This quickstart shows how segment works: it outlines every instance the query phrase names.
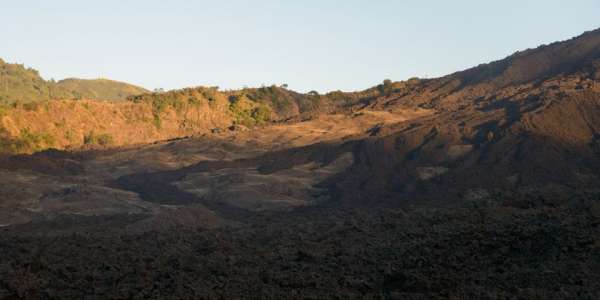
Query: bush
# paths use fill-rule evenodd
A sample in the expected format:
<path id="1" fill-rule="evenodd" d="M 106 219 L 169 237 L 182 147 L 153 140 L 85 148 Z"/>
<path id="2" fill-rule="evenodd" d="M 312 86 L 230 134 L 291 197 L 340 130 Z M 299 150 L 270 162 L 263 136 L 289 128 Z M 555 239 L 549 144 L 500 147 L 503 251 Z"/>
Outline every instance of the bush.
<path id="1" fill-rule="evenodd" d="M 53 147 L 55 143 L 55 140 L 53 136 L 45 132 L 35 133 L 31 132 L 28 128 L 25 128 L 20 130 L 20 135 L 17 137 L 9 137 L 7 133 L 0 134 L 0 152 L 12 154 L 29 153 L 41 151 Z"/>
<path id="2" fill-rule="evenodd" d="M 105 146 L 109 146 L 114 144 L 114 140 L 112 136 L 109 134 L 101 134 L 97 135 L 93 132 L 95 131 L 90 131 L 89 133 L 84 135 L 84 145 L 94 145 Z"/>
<path id="3" fill-rule="evenodd" d="M 229 109 L 235 124 L 241 124 L 247 126 L 251 126 L 255 123 L 251 115 L 251 103 L 242 96 L 230 96 L 229 99 L 230 102 Z"/>
<path id="4" fill-rule="evenodd" d="M 114 144 L 114 140 L 112 136 L 109 134 L 102 134 L 97 136 L 97 143 L 102 146 L 108 146 Z"/>
<path id="5" fill-rule="evenodd" d="M 378 91 L 379 89 L 380 94 L 384 95 L 388 95 L 392 93 L 393 89 L 393 82 L 389 79 L 385 79 L 382 84 L 378 86 Z"/>
<path id="6" fill-rule="evenodd" d="M 229 106 L 229 110 L 236 124 L 241 124 L 249 127 L 251 126 L 263 124 L 271 120 L 272 111 L 268 105 L 251 101 L 243 94 L 239 94 L 235 95 L 230 95 L 229 98 L 230 105 Z"/>
<path id="7" fill-rule="evenodd" d="M 248 89 L 244 91 L 247 92 L 249 99 L 255 102 L 268 105 L 272 107 L 278 114 L 284 114 L 291 109 L 295 100 L 291 95 L 289 90 L 284 89 L 273 85 L 268 87 L 263 87 L 256 89 Z"/>
<path id="8" fill-rule="evenodd" d="M 188 104 L 189 104 L 196 107 L 201 105 L 200 104 L 202 103 L 201 99 L 194 97 L 196 96 L 192 96 L 188 98 Z"/>
<path id="9" fill-rule="evenodd" d="M 190 106 L 199 107 L 205 100 L 212 108 L 217 102 L 219 92 L 217 87 L 199 87 L 195 88 L 187 88 L 179 90 L 175 90 L 166 92 L 156 92 L 133 96 L 126 98 L 130 101 L 136 103 L 148 103 L 152 108 L 153 117 L 152 122 L 157 129 L 160 129 L 162 123 L 161 116 L 169 107 L 173 109 L 178 113 L 181 113 Z"/>
<path id="10" fill-rule="evenodd" d="M 336 105 L 349 105 L 352 103 L 352 99 L 345 93 L 341 91 L 332 91 L 334 92 L 330 92 L 325 95 L 326 99 Z"/>
<path id="11" fill-rule="evenodd" d="M 252 119 L 254 119 L 254 122 L 259 125 L 267 122 L 271 120 L 271 116 L 272 112 L 271 110 L 268 106 L 264 105 L 259 105 L 259 106 L 253 109 L 251 115 Z"/>
<path id="12" fill-rule="evenodd" d="M 69 130 L 67 130 L 64 134 L 64 138 L 67 139 L 68 142 L 72 144 L 75 140 L 75 137 L 73 131 Z"/>

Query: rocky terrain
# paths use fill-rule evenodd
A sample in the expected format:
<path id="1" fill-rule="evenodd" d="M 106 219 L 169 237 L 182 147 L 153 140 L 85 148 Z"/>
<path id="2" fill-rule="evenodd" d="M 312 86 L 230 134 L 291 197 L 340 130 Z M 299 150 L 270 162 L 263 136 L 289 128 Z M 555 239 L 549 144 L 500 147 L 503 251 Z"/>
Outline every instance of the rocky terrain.
<path id="1" fill-rule="evenodd" d="M 135 96 L 122 106 L 145 107 L 148 118 L 156 117 L 157 105 L 167 101 L 172 109 L 158 111 L 161 123 L 151 138 L 139 141 L 129 126 L 111 147 L 87 147 L 73 151 L 53 150 L 0 157 L 0 299 L 111 298 L 242 298 L 473 299 L 597 299 L 600 295 L 600 57 L 600 31 L 595 30 L 572 39 L 520 52 L 504 59 L 439 78 L 391 82 L 357 93 L 303 95 L 279 88 L 221 92 L 206 98 L 200 112 L 212 113 L 216 124 L 202 123 L 203 128 L 179 135 L 158 128 L 174 128 L 183 121 L 177 118 L 178 99 L 187 99 L 205 89 Z M 130 134 L 137 143 L 157 141 L 143 145 L 125 141 Z M 18 113 L 11 113 L 4 121 L 17 119 Z"/>

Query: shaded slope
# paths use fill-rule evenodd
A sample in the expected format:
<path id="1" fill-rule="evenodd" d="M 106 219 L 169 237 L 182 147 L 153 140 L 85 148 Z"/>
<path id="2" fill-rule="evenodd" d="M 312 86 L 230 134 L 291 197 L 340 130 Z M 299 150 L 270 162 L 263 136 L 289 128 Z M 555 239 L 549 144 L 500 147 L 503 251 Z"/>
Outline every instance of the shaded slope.
<path id="1" fill-rule="evenodd" d="M 600 178 L 600 158 L 598 154 L 598 140 L 600 126 L 600 31 L 596 30 L 570 40 L 522 52 L 500 61 L 443 77 L 419 82 L 391 95 L 374 99 L 367 107 L 392 111 L 404 107 L 425 107 L 438 111 L 435 116 L 384 130 L 380 137 L 367 139 L 356 149 L 355 155 L 359 160 L 353 169 L 333 183 L 344 197 L 377 199 L 386 194 L 425 194 L 433 198 L 442 198 L 448 195 L 462 195 L 470 189 L 485 189 L 489 193 L 497 188 L 502 192 L 535 188 L 539 190 L 551 182 L 569 190 L 581 187 L 593 187 Z"/>
<path id="2" fill-rule="evenodd" d="M 587 32 L 577 37 L 564 41 L 541 46 L 537 48 L 518 52 L 504 59 L 470 69 L 447 76 L 448 79 L 459 79 L 463 86 L 486 83 L 498 88 L 532 82 L 539 82 L 557 75 L 567 75 L 591 67 L 600 56 L 600 29 Z"/>
<path id="3" fill-rule="evenodd" d="M 393 114 L 409 108 L 427 108 L 435 113 L 404 121 L 378 125 L 372 128 L 365 128 L 362 136 L 349 143 L 329 146 L 327 152 L 341 153 L 352 150 L 354 163 L 349 169 L 323 182 L 338 199 L 351 203 L 385 202 L 385 198 L 393 202 L 401 202 L 410 199 L 426 199 L 442 205 L 457 204 L 472 195 L 471 200 L 498 205 L 531 192 L 539 196 L 543 194 L 548 205 L 577 190 L 592 190 L 600 179 L 599 135 L 600 129 L 600 87 L 599 83 L 600 31 L 593 31 L 574 39 L 525 51 L 502 60 L 437 79 L 419 80 L 397 83 L 387 92 L 376 93 L 360 98 L 349 109 L 363 112 L 385 110 Z M 290 149 L 283 153 L 271 153 L 242 162 L 263 169 L 281 170 L 293 167 L 296 156 L 322 151 L 319 144 Z M 231 162 L 211 162 L 202 172 L 212 172 L 230 166 Z M 149 179 L 156 175 L 140 173 L 136 180 Z M 179 174 L 184 177 L 191 169 L 181 169 Z M 288 94 L 291 100 L 303 95 Z"/>

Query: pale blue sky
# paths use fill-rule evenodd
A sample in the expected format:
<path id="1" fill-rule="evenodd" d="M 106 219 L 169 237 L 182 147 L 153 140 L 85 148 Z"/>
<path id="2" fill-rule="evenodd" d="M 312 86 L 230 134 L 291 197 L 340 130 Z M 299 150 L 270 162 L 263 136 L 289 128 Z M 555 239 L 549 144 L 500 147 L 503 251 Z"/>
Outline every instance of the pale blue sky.
<path id="1" fill-rule="evenodd" d="M 38 69 L 45 78 L 61 79 L 67 77 L 95 78 L 102 77 L 130 82 L 151 89 L 161 87 L 167 89 L 201 85 L 216 85 L 227 88 L 287 83 L 293 89 L 301 91 L 356 90 L 373 86 L 386 78 L 401 80 L 414 76 L 435 77 L 504 57 L 516 51 L 572 37 L 600 26 L 600 0 L 556 0 L 450 1 L 329 1 L 325 0 L 281 1 L 205 1 L 105 0 L 101 1 L 63 0 L 5 0 L 0 10 L 0 57 L 10 62 L 18 62 Z"/>

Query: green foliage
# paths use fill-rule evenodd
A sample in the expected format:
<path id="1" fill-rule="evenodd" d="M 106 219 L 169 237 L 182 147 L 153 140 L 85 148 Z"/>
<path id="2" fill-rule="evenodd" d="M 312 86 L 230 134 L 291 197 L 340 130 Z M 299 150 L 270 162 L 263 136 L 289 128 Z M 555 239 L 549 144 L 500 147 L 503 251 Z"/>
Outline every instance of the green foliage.
<path id="1" fill-rule="evenodd" d="M 235 124 L 241 124 L 246 126 L 250 126 L 254 125 L 254 121 L 251 115 L 251 107 L 249 101 L 242 96 L 230 96 L 229 98 L 230 104 L 229 109 L 232 116 Z"/>
<path id="2" fill-rule="evenodd" d="M 393 82 L 389 79 L 385 79 L 382 84 L 378 85 L 378 89 L 381 95 L 388 95 L 392 93 L 393 89 Z"/>
<path id="3" fill-rule="evenodd" d="M 10 64 L 0 61 L 0 98 L 2 103 L 9 104 L 17 101 L 24 102 L 29 102 L 41 100 L 46 100 L 50 98 L 50 88 L 46 81 L 42 79 L 36 70 L 28 68 L 21 64 Z"/>
<path id="4" fill-rule="evenodd" d="M 86 145 L 89 145 L 94 144 L 95 139 L 94 138 L 94 132 L 92 131 L 87 134 L 84 135 L 84 139 L 83 143 Z"/>
<path id="5" fill-rule="evenodd" d="M 178 113 L 182 113 L 189 107 L 198 107 L 203 103 L 207 103 L 213 107 L 216 103 L 219 92 L 217 87 L 199 87 L 195 88 L 189 88 L 165 92 L 159 91 L 151 93 L 143 94 L 129 97 L 128 100 L 135 103 L 148 103 L 152 108 L 153 117 L 152 122 L 156 128 L 160 129 L 162 122 L 161 115 L 169 108 L 173 109 Z"/>
<path id="6" fill-rule="evenodd" d="M 325 96 L 327 100 L 336 105 L 348 105 L 352 103 L 352 99 L 345 93 L 341 91 L 334 91 L 326 94 Z"/>
<path id="7" fill-rule="evenodd" d="M 214 107 L 215 103 L 216 105 L 216 101 L 218 90 L 218 88 L 205 88 L 201 90 L 203 96 L 208 102 L 211 107 Z"/>
<path id="8" fill-rule="evenodd" d="M 266 88 L 260 88 L 260 89 L 265 97 L 271 104 L 275 110 L 282 112 L 290 108 L 290 107 L 294 101 L 289 95 L 281 90 L 282 89 L 273 86 Z"/>
<path id="9" fill-rule="evenodd" d="M 255 120 L 255 124 L 260 125 L 269 122 L 271 119 L 272 110 L 267 106 L 265 105 L 258 105 L 260 106 L 254 108 L 251 113 L 251 118 Z"/>
<path id="10" fill-rule="evenodd" d="M 323 105 L 322 100 L 322 98 L 318 93 L 314 92 L 310 92 L 298 103 L 300 111 L 303 112 L 309 112 L 318 111 L 321 107 Z"/>
<path id="11" fill-rule="evenodd" d="M 75 137 L 74 133 L 70 130 L 66 130 L 64 134 L 64 138 L 71 144 L 73 144 L 75 141 Z"/>
<path id="12" fill-rule="evenodd" d="M 160 91 L 129 97 L 130 101 L 137 103 L 146 103 L 152 106 L 153 115 L 152 122 L 159 129 L 161 125 L 161 115 L 167 108 L 171 107 L 177 111 L 181 111 L 190 106 L 197 106 L 207 103 L 213 111 L 227 107 L 217 105 L 219 99 L 229 99 L 228 110 L 235 123 L 251 126 L 274 120 L 286 119 L 297 114 L 311 113 L 323 111 L 332 111 L 336 109 L 344 109 L 363 100 L 370 99 L 379 95 L 379 91 L 375 88 L 359 92 L 347 93 L 336 91 L 321 95 L 316 90 L 305 94 L 298 93 L 281 86 L 272 85 L 259 88 L 245 88 L 241 90 L 229 91 L 220 91 L 215 87 L 202 87 L 190 88 L 165 92 Z"/>
<path id="13" fill-rule="evenodd" d="M 109 134 L 95 134 L 94 130 L 84 135 L 84 145 L 92 145 L 109 146 L 114 144 L 114 140 L 112 136 Z"/>
<path id="14" fill-rule="evenodd" d="M 231 95 L 229 98 L 230 104 L 229 109 L 232 116 L 236 124 L 241 124 L 247 126 L 261 125 L 271 120 L 271 110 L 268 105 L 256 103 L 250 100 L 243 94 L 238 95 Z"/>
<path id="15" fill-rule="evenodd" d="M 16 154 L 23 153 L 29 153 L 36 152 L 53 147 L 55 143 L 54 137 L 48 133 L 43 132 L 37 133 L 32 132 L 27 128 L 25 128 L 20 130 L 20 135 L 16 137 L 9 137 L 6 132 L 0 132 L 0 153 Z"/>
<path id="16" fill-rule="evenodd" d="M 112 145 L 114 144 L 114 140 L 112 136 L 109 134 L 101 134 L 97 136 L 97 143 L 102 146 L 107 146 Z"/>
<path id="17" fill-rule="evenodd" d="M 39 102 L 31 102 L 27 103 L 21 103 L 20 106 L 23 109 L 27 111 L 38 111 L 41 106 Z"/>
<path id="18" fill-rule="evenodd" d="M 128 98 L 129 100 L 137 103 L 147 103 L 151 105 L 153 117 L 152 121 L 154 125 L 157 129 L 161 129 L 161 113 L 172 103 L 176 101 L 176 98 L 172 97 L 164 93 L 159 93 L 155 93 L 140 95 Z"/>
<path id="19" fill-rule="evenodd" d="M 6 105 L 0 103 L 0 121 L 4 116 L 8 115 L 9 111 L 10 111 L 10 107 Z"/>
<path id="20" fill-rule="evenodd" d="M 284 116 L 292 111 L 292 110 L 303 97 L 303 95 L 296 93 L 285 88 L 273 85 L 268 87 L 254 88 L 246 89 L 242 90 L 247 96 L 249 100 L 258 103 L 269 106 L 275 114 Z"/>
<path id="21" fill-rule="evenodd" d="M 54 99 L 83 99 L 81 98 L 104 100 L 124 100 L 129 96 L 149 92 L 140 87 L 121 82 L 104 79 L 85 80 L 81 79 L 67 79 L 56 82 L 52 80 L 47 81 L 42 78 L 37 70 L 31 68 L 27 68 L 21 64 L 9 64 L 0 59 L 0 104 L 8 104 L 19 102 L 23 104 Z"/>
<path id="22" fill-rule="evenodd" d="M 53 95 L 53 98 L 93 99 L 102 100 L 126 100 L 129 96 L 147 93 L 150 91 L 140 87 L 126 83 L 105 79 L 94 79 L 90 80 L 71 78 L 69 79 L 62 80 L 54 84 L 55 88 L 52 90 L 65 92 L 71 94 L 71 97 L 67 94 L 62 95 Z"/>
<path id="23" fill-rule="evenodd" d="M 200 106 L 202 102 L 201 99 L 198 98 L 193 96 L 190 96 L 188 99 L 188 104 L 189 104 L 196 107 Z"/>

